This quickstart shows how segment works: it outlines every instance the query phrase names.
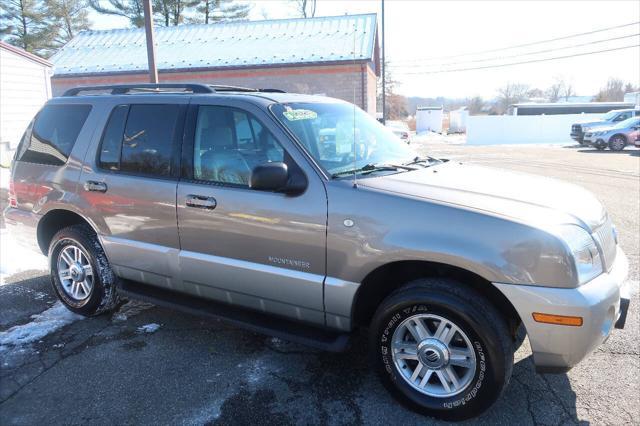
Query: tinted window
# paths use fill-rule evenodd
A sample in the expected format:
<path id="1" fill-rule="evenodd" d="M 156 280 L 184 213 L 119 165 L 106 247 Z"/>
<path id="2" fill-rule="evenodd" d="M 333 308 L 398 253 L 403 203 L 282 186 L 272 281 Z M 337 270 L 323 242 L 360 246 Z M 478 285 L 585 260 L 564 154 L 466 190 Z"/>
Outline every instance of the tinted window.
<path id="1" fill-rule="evenodd" d="M 160 176 L 168 176 L 170 172 L 171 159 L 173 147 L 174 134 L 178 117 L 179 105 L 170 104 L 168 105 L 131 105 L 126 123 L 124 135 L 122 141 L 120 170 L 129 172 Z"/>
<path id="2" fill-rule="evenodd" d="M 251 170 L 257 165 L 269 162 L 284 162 L 284 150 L 276 141 L 272 134 L 256 119 L 246 112 L 224 107 L 212 106 L 200 106 L 196 126 L 194 149 L 194 179 L 237 185 L 248 186 Z"/>
<path id="3" fill-rule="evenodd" d="M 119 105 L 112 112 L 105 130 L 102 141 L 99 163 L 101 168 L 112 170 L 120 170 L 120 159 L 124 129 L 129 108 L 129 105 Z"/>
<path id="4" fill-rule="evenodd" d="M 62 165 L 66 162 L 91 109 L 90 105 L 47 105 L 38 114 L 30 133 L 26 131 L 25 136 L 28 140 L 22 140 L 19 160 L 29 162 L 56 165 Z"/>

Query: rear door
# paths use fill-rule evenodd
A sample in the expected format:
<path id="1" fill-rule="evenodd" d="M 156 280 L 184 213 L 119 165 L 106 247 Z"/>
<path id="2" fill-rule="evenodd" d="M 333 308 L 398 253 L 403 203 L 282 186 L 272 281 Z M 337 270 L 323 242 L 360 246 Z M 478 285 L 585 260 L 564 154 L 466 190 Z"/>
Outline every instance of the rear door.
<path id="1" fill-rule="evenodd" d="M 176 191 L 179 172 L 179 154 L 188 97 L 170 98 L 159 95 L 150 95 L 146 97 L 138 97 L 135 102 L 116 103 L 111 108 L 105 128 L 96 144 L 96 149 L 91 151 L 87 163 L 92 165 L 81 176 L 79 189 L 88 207 L 89 215 L 98 225 L 106 253 L 117 274 L 121 277 L 173 289 L 180 289 L 180 282 L 176 278 L 177 262 L 179 247 L 176 210 Z"/>
<path id="2" fill-rule="evenodd" d="M 187 137 L 183 149 L 183 177 L 178 186 L 177 205 L 181 247 L 180 268 L 185 290 L 197 295 L 318 324 L 324 324 L 323 301 L 323 282 L 325 274 L 327 201 L 323 182 L 313 171 L 305 168 L 305 159 L 283 132 L 262 109 L 241 101 L 206 99 L 198 100 L 194 98 L 187 122 Z M 248 183 L 252 168 L 260 164 L 273 161 L 287 163 L 290 172 L 305 175 L 307 182 L 306 192 L 295 196 L 249 189 Z"/>

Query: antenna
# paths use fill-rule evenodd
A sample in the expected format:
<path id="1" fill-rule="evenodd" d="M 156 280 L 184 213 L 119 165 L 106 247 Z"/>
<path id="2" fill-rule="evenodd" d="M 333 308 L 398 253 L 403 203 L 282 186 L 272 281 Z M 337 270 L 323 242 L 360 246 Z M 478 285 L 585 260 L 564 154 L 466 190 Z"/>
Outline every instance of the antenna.
<path id="1" fill-rule="evenodd" d="M 353 149 L 353 169 L 354 173 L 353 178 L 353 188 L 357 188 L 357 161 L 356 138 L 356 99 L 356 87 L 354 81 L 353 88 L 353 95 L 352 99 L 353 113 L 353 143 L 352 141 Z M 356 33 L 357 29 L 355 20 L 354 19 L 353 30 L 353 52 L 352 50 L 354 65 L 356 65 Z"/>

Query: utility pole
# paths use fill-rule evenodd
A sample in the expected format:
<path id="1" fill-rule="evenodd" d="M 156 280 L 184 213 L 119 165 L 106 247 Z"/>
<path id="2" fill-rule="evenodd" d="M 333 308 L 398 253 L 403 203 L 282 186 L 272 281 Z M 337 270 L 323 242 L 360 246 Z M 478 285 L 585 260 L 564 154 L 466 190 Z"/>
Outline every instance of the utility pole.
<path id="1" fill-rule="evenodd" d="M 386 66 L 385 57 L 385 23 L 384 0 L 381 0 L 382 27 L 382 37 L 381 42 L 382 46 L 382 64 L 381 68 L 382 80 L 382 121 L 384 125 L 386 122 L 386 89 L 385 70 Z"/>
<path id="2" fill-rule="evenodd" d="M 143 0 L 146 39 L 148 63 L 150 83 L 158 83 L 158 75 L 155 58 L 154 30 L 153 25 L 153 14 L 151 0 Z"/>

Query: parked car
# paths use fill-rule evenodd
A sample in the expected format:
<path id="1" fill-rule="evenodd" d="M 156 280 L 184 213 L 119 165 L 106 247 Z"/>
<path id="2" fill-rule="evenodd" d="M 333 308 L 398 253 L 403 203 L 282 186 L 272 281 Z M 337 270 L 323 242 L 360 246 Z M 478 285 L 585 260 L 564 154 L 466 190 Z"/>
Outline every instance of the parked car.
<path id="1" fill-rule="evenodd" d="M 467 419 L 478 415 L 494 404 L 510 382 L 520 325 L 527 331 L 537 371 L 551 373 L 567 372 L 607 339 L 614 328 L 624 328 L 628 307 L 627 258 L 618 245 L 614 226 L 603 205 L 586 189 L 550 179 L 417 155 L 368 114 L 348 103 L 330 98 L 196 84 L 152 85 L 143 84 L 72 89 L 46 103 L 26 130 L 13 163 L 5 224 L 14 232 L 23 232 L 49 258 L 52 286 L 65 307 L 87 317 L 111 311 L 121 298 L 135 298 L 225 320 L 255 331 L 333 351 L 345 350 L 354 330 L 368 328 L 371 356 L 382 381 L 393 395 L 417 411 L 443 419 Z M 324 127 L 334 129 L 337 155 L 325 156 L 319 146 Z"/>
<path id="2" fill-rule="evenodd" d="M 630 140 L 633 141 L 633 142 L 636 147 L 640 147 L 640 128 L 636 128 L 630 135 Z"/>
<path id="3" fill-rule="evenodd" d="M 640 125 L 640 117 L 634 117 L 623 121 L 613 126 L 607 127 L 597 127 L 594 129 L 589 128 L 585 130 L 584 145 L 592 146 L 600 150 L 604 150 L 607 146 L 613 151 L 620 151 L 624 149 L 626 145 L 634 144 L 636 134 Z"/>
<path id="4" fill-rule="evenodd" d="M 403 141 L 409 144 L 410 142 L 410 130 L 407 124 L 401 121 L 387 121 L 385 125 L 397 136 Z"/>
<path id="5" fill-rule="evenodd" d="M 584 134 L 586 133 L 585 129 L 588 128 L 594 130 L 599 127 L 607 127 L 630 118 L 640 116 L 640 110 L 636 109 L 623 109 L 621 110 L 613 110 L 604 115 L 600 120 L 587 121 L 573 124 L 571 130 L 570 136 L 582 145 L 584 142 Z"/>

